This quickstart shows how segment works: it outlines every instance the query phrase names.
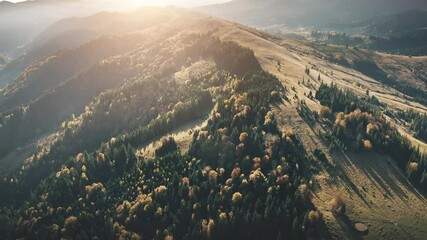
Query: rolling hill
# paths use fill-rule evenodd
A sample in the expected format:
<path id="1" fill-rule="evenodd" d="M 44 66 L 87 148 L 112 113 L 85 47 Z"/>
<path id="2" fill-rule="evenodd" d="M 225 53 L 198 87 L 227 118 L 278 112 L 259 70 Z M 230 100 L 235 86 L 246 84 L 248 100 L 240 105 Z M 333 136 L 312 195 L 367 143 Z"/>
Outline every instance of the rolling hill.
<path id="1" fill-rule="evenodd" d="M 427 108 L 424 100 L 427 87 L 424 70 L 427 58 L 393 55 L 274 36 L 242 25 L 177 8 L 143 8 L 131 13 L 104 13 L 84 18 L 74 18 L 60 21 L 42 33 L 16 66 L 9 64 L 13 77 L 1 91 L 0 104 L 0 237 L 6 239 L 89 239 L 243 239 L 405 239 L 425 239 L 427 218 L 427 160 L 424 154 L 427 148 L 422 132 L 426 123 L 422 121 Z M 79 39 L 66 39 L 74 31 L 89 33 Z M 369 231 L 357 232 L 356 223 L 368 226 Z M 409 86 L 417 86 L 419 97 L 408 91 Z M 54 49 L 45 49 L 46 43 L 58 43 Z M 242 4 L 243 0 L 228 4 Z"/>

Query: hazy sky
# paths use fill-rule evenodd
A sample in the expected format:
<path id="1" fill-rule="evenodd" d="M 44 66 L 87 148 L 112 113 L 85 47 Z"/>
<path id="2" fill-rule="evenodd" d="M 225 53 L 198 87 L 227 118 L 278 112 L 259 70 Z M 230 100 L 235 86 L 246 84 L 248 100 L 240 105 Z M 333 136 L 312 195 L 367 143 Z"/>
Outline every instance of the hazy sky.
<path id="1" fill-rule="evenodd" d="M 167 5 L 186 6 L 192 6 L 209 5 L 209 4 L 225 2 L 229 1 L 231 0 L 131 0 L 131 1 L 140 3 L 144 4 L 144 3 L 148 4 L 159 5 Z"/>
<path id="2" fill-rule="evenodd" d="M 106 0 L 106 2 L 114 2 L 119 3 L 128 2 L 129 4 L 140 5 L 174 5 L 184 7 L 189 7 L 205 5 L 216 3 L 227 2 L 231 0 Z M 7 0 L 10 2 L 21 2 L 26 0 Z"/>

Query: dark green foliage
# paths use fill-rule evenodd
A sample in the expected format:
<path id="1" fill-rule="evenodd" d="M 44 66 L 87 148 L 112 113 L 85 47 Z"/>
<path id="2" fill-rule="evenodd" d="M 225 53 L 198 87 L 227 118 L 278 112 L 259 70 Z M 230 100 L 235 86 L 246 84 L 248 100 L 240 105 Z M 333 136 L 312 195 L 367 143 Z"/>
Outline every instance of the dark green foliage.
<path id="1" fill-rule="evenodd" d="M 22 173 L 11 178 L 17 178 L 20 189 L 15 190 L 21 195 L 26 194 L 53 170 L 58 168 L 64 160 L 64 156 L 72 156 L 83 150 L 92 151 L 102 142 L 125 131 L 130 131 L 124 138 L 126 142 L 136 146 L 165 133 L 181 123 L 201 117 L 212 107 L 212 98 L 206 88 L 222 85 L 228 74 L 219 72 L 193 80 L 185 85 L 179 84 L 167 77 L 181 67 L 175 66 L 158 70 L 157 78 L 133 79 L 122 87 L 102 93 L 89 104 L 80 118 L 74 119 L 66 124 L 63 129 L 63 136 L 51 146 L 51 150 L 48 155 L 44 155 Z M 109 68 L 102 74 L 109 74 L 101 83 L 81 77 L 71 80 L 35 102 L 27 108 L 22 107 L 18 108 L 11 114 L 6 123 L 0 130 L 0 155 L 5 155 L 14 148 L 36 135 L 39 131 L 43 132 L 54 126 L 58 121 L 54 114 L 64 115 L 63 108 L 70 110 L 70 105 L 83 105 L 88 99 L 88 95 L 92 96 L 109 85 L 110 81 L 117 85 L 119 82 L 111 80 L 117 78 L 125 79 L 136 73 L 135 66 L 127 57 L 96 66 L 82 76 L 93 76 L 100 69 Z M 259 66 L 252 52 L 244 48 L 241 55 L 237 54 L 241 47 L 234 43 L 224 43 L 207 35 L 188 35 L 180 40 L 193 51 L 185 50 L 181 53 L 161 55 L 162 59 L 170 55 L 175 58 L 176 64 L 192 64 L 187 61 L 180 62 L 181 58 L 186 60 L 190 55 L 195 59 L 202 57 L 209 58 L 217 54 L 218 49 L 210 46 L 221 47 L 223 43 L 226 49 L 233 53 L 232 59 L 237 58 L 239 62 L 244 58 L 252 64 L 247 65 L 248 73 L 255 71 Z M 163 46 L 159 43 L 146 54 L 156 56 Z M 11 200 L 19 202 L 27 197 L 11 195 L 10 198 L 1 199 L 0 202 Z M 0 181 L 0 188 L 8 188 L 10 183 Z M 168 107 L 178 104 L 172 113 L 167 114 Z M 149 64 L 151 60 L 143 58 L 141 64 Z M 218 54 L 216 61 L 221 62 Z M 224 55 L 224 59 L 229 59 L 228 55 Z M 73 88 L 84 89 L 82 92 Z M 155 119 L 161 114 L 161 118 Z"/>
<path id="2" fill-rule="evenodd" d="M 347 89 L 342 91 L 337 85 L 333 84 L 329 85 L 322 83 L 316 92 L 315 98 L 319 100 L 321 105 L 329 107 L 333 112 L 341 112 L 348 113 L 353 111 L 358 108 L 364 111 L 374 112 L 378 111 L 376 106 L 377 102 L 376 100 L 369 100 L 363 101 L 359 100 L 359 97 Z"/>
<path id="3" fill-rule="evenodd" d="M 51 236 L 61 236 L 75 238 L 97 237 L 102 239 L 129 238 L 133 236 L 160 239 L 170 235 L 177 239 L 234 239 L 238 238 L 255 239 L 271 239 L 280 236 L 292 236 L 296 238 L 305 238 L 308 231 L 312 234 L 311 226 L 297 219 L 303 219 L 313 206 L 298 195 L 298 187 L 302 182 L 302 166 L 296 169 L 295 165 L 304 161 L 305 157 L 298 148 L 300 144 L 294 135 L 286 139 L 280 136 L 273 117 L 267 113 L 271 89 L 279 87 L 279 83 L 270 75 L 262 73 L 235 84 L 236 96 L 246 96 L 241 104 L 249 106 L 254 113 L 248 113 L 243 122 L 233 120 L 239 107 L 227 108 L 222 103 L 217 112 L 222 118 L 215 118 L 209 122 L 206 133 L 197 132 L 188 155 L 181 155 L 176 152 L 176 142 L 168 138 L 156 153 L 164 158 L 151 160 L 135 159 L 134 149 L 121 144 L 126 138 L 102 146 L 96 152 L 80 154 L 66 163 L 62 170 L 48 178 L 37 189 L 33 198 L 23 208 L 27 210 L 21 214 L 24 220 L 17 223 L 14 236 L 40 239 L 48 235 L 42 235 L 44 227 L 56 224 L 61 231 L 52 229 Z M 233 154 L 239 142 L 245 143 L 243 154 Z M 32 216 L 40 217 L 40 226 L 32 223 Z M 239 136 L 241 131 L 249 133 L 246 139 Z M 232 129 L 228 137 L 223 128 Z M 271 123 L 264 124 L 266 118 L 272 119 Z M 262 137 L 262 130 L 271 137 Z M 255 88 L 255 83 L 261 84 L 262 88 Z M 33 224 L 32 228 L 27 228 L 25 224 Z M 238 133 L 236 137 L 232 137 L 234 132 Z M 240 174 L 233 174 L 239 169 Z M 257 157 L 261 160 L 253 162 Z"/>
<path id="4" fill-rule="evenodd" d="M 7 155 L 10 151 L 34 138 L 50 131 L 73 113 L 82 113 L 94 96 L 99 96 L 101 101 L 111 98 L 111 93 L 104 95 L 100 94 L 123 85 L 131 86 L 135 81 L 152 76 L 156 79 L 169 77 L 183 66 L 191 64 L 192 60 L 197 61 L 201 59 L 213 59 L 219 70 L 224 70 L 229 73 L 240 77 L 262 70 L 251 49 L 243 48 L 232 42 L 223 42 L 209 34 L 198 35 L 194 34 L 188 34 L 177 39 L 172 43 L 183 47 L 177 52 L 165 47 L 169 42 L 157 42 L 153 44 L 146 44 L 140 49 L 107 61 L 103 61 L 92 66 L 60 84 L 54 86 L 51 90 L 36 95 L 35 100 L 25 107 L 19 106 L 0 114 L 2 118 L 9 116 L 0 129 L 0 157 Z M 88 139 L 96 147 L 101 142 Z M 134 36 L 126 40 L 135 45 Z M 150 86 L 155 88 L 157 84 L 164 84 L 155 82 Z M 171 90 L 170 85 L 164 90 Z M 153 64 L 153 62 L 163 63 L 165 64 Z M 128 97 L 125 101 L 132 101 Z M 115 90 L 116 95 L 121 93 Z M 101 107 L 107 108 L 109 104 Z M 145 91 L 149 94 L 156 93 Z M 106 104 L 105 101 L 99 104 Z M 113 38 L 113 42 L 118 40 Z"/>
<path id="5" fill-rule="evenodd" d="M 365 141 L 368 140 L 373 146 L 375 151 L 389 155 L 395 160 L 397 164 L 407 175 L 410 181 L 416 186 L 425 191 L 427 190 L 427 179 L 425 176 L 427 169 L 427 156 L 412 146 L 408 139 L 404 138 L 384 117 L 376 105 L 371 104 L 372 100 L 360 98 L 347 90 L 343 91 L 335 85 L 330 86 L 322 84 L 316 93 L 316 97 L 322 105 L 329 106 L 337 116 L 332 135 L 327 138 L 336 143 L 343 143 L 346 147 L 361 150 L 364 146 Z M 425 120 L 423 116 L 418 114 L 415 118 L 412 125 L 414 130 L 422 133 Z M 400 113 L 401 118 L 408 119 L 412 116 L 416 116 L 416 113 L 406 112 L 408 113 Z M 345 120 L 345 127 L 340 124 L 340 120 Z M 339 112 L 344 112 L 345 114 L 341 114 L 339 119 Z"/>
<path id="6" fill-rule="evenodd" d="M 425 114 L 421 114 L 411 109 L 410 110 L 404 111 L 398 111 L 397 116 L 410 124 L 410 129 L 415 132 L 415 136 L 423 140 L 423 141 L 427 141 L 427 117 Z"/>
<path id="7" fill-rule="evenodd" d="M 315 98 L 320 101 L 321 105 L 329 107 L 333 112 L 342 112 L 346 113 L 352 112 L 357 109 L 374 114 L 379 114 L 381 106 L 383 106 L 375 96 L 366 96 L 361 98 L 356 95 L 347 89 L 340 89 L 337 85 L 333 84 L 329 85 L 322 83 L 321 84 L 316 92 Z"/>
<path id="8" fill-rule="evenodd" d="M 169 138 L 164 139 L 161 141 L 161 145 L 157 150 L 156 148 L 155 155 L 158 157 L 162 157 L 169 153 L 177 152 L 178 151 L 178 147 L 173 137 L 169 137 Z"/>
<path id="9" fill-rule="evenodd" d="M 256 73 L 262 69 L 258 61 L 254 56 L 253 51 L 247 48 L 244 48 L 233 42 L 222 42 L 218 39 L 207 34 L 195 37 L 194 35 L 189 35 L 188 38 L 193 44 L 182 51 L 192 59 L 198 59 L 200 55 L 211 58 L 215 61 L 219 69 L 224 70 L 239 77 L 242 77 L 248 74 Z M 181 61 L 187 59 L 180 58 Z"/>
<path id="10" fill-rule="evenodd" d="M 324 153 L 321 149 L 315 149 L 314 154 L 314 155 L 317 159 L 323 163 L 326 163 L 328 161 L 325 154 Z"/>
<path id="11" fill-rule="evenodd" d="M 192 79 L 185 85 L 179 85 L 167 79 L 141 81 L 101 95 L 86 108 L 86 113 L 64 124 L 62 138 L 52 146 L 50 152 L 18 174 L 14 175 L 14 181 L 1 182 L 1 190 L 13 197 L 18 197 L 26 203 L 15 205 L 19 209 L 3 215 L 0 233 L 2 238 L 47 239 L 132 239 L 163 239 L 168 236 L 178 239 L 277 239 L 318 237 L 313 225 L 303 220 L 313 208 L 309 198 L 298 188 L 304 184 L 308 184 L 305 152 L 296 135 L 279 133 L 274 115 L 269 111 L 269 105 L 278 99 L 270 92 L 283 90 L 278 79 L 265 72 L 251 73 L 252 69 L 241 78 L 233 78 L 227 73 L 221 71 L 196 79 Z M 194 139 L 187 154 L 178 153 L 174 139 L 167 139 L 155 153 L 162 158 L 145 159 L 139 155 L 135 148 L 147 143 L 185 122 L 200 117 L 202 113 L 212 109 L 214 101 L 216 105 L 205 128 L 194 133 Z M 239 62 L 239 56 L 247 57 L 250 53 L 243 49 L 242 56 L 238 54 L 239 46 L 231 44 L 223 48 L 234 54 L 230 63 Z M 24 194 L 30 187 L 34 187 L 31 196 Z M 136 123 L 125 119 L 139 119 Z"/>
<path id="12" fill-rule="evenodd" d="M 102 95 L 94 101 L 86 108 L 87 112 L 63 125 L 63 137 L 57 141 L 50 147 L 51 151 L 33 163 L 17 176 L 18 184 L 16 191 L 18 196 L 11 194 L 9 199 L 15 201 L 27 198 L 26 193 L 37 185 L 48 174 L 61 166 L 62 162 L 55 159 L 62 159 L 66 156 L 74 156 L 82 150 L 92 151 L 102 142 L 106 141 L 126 130 L 130 132 L 126 135 L 116 139 L 117 144 L 130 144 L 137 146 L 167 132 L 182 123 L 198 118 L 212 108 L 212 99 L 208 92 L 187 86 L 180 86 L 166 79 L 157 80 L 147 79 L 126 87 L 120 88 L 116 91 L 109 92 Z M 170 104 L 174 105 L 172 113 L 167 114 Z M 178 104 L 181 100 L 192 99 L 187 102 Z M 2 182 L 0 185 L 11 184 Z M 7 201 L 8 197 L 1 200 Z M 161 114 L 162 118 L 156 118 Z"/>

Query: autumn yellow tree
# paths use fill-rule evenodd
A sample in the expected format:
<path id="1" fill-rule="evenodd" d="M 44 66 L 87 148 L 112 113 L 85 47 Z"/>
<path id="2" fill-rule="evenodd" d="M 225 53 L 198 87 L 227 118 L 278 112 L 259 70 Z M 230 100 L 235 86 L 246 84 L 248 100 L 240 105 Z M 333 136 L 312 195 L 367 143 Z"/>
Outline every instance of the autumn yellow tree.
<path id="1" fill-rule="evenodd" d="M 331 117 L 332 113 L 331 109 L 330 108 L 325 106 L 321 106 L 319 113 L 319 116 L 322 118 L 327 119 Z"/>

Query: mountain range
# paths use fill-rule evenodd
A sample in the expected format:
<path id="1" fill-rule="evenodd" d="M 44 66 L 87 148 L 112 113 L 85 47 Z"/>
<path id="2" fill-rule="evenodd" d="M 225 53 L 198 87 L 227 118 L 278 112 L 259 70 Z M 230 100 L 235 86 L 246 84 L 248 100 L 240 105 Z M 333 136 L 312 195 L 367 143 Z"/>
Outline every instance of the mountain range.
<path id="1" fill-rule="evenodd" d="M 201 7 L 196 10 L 204 13 L 242 23 L 272 32 L 288 36 L 306 39 L 328 44 L 339 44 L 370 49 L 380 51 L 410 55 L 425 55 L 427 51 L 426 39 L 427 35 L 427 4 L 422 1 L 413 0 L 409 1 L 383 1 L 379 0 L 371 1 L 325 0 L 320 1 L 302 0 L 276 0 L 264 1 L 236 0 L 226 3 Z"/>
<path id="2" fill-rule="evenodd" d="M 410 0 L 406 1 L 392 0 L 374 0 L 370 1 L 366 0 L 357 1 L 345 0 L 270 0 L 265 1 L 245 0 L 234 0 L 227 3 L 201 7 L 197 9 L 204 13 L 228 19 L 257 27 L 267 28 L 272 26 L 279 25 L 292 28 L 303 27 L 324 27 L 331 24 L 344 23 L 352 23 L 366 20 L 370 18 L 389 15 L 410 10 L 427 10 L 427 2 L 420 0 Z"/>
<path id="3" fill-rule="evenodd" d="M 126 5 L 120 6 L 114 1 L 103 1 L 101 9 L 99 1 L 87 0 L 33 0 L 15 3 L 4 1 L 0 1 L 0 54 L 6 55 L 12 58 L 14 58 L 25 52 L 25 48 L 35 37 L 52 24 L 61 19 L 72 17 L 87 16 L 100 11 L 113 10 L 121 10 L 126 9 Z"/>

